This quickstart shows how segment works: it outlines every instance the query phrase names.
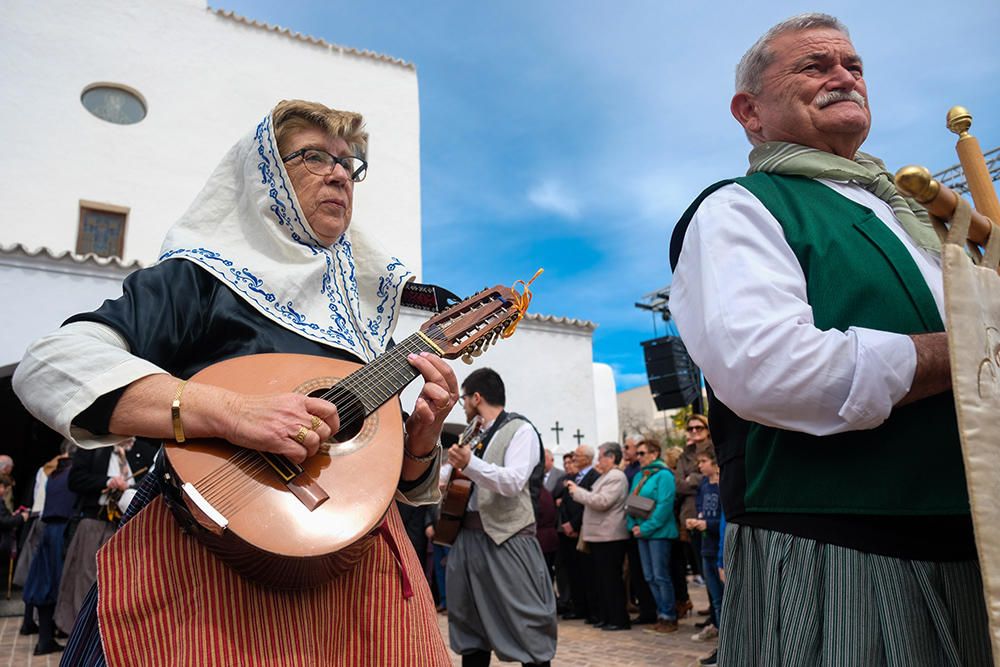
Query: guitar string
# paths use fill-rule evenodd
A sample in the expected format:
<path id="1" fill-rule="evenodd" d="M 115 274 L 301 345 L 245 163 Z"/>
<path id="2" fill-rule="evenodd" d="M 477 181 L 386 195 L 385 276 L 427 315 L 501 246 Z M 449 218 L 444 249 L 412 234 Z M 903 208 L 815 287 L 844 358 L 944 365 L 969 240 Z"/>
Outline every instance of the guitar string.
<path id="1" fill-rule="evenodd" d="M 419 374 L 401 354 L 379 358 L 385 360 L 382 364 L 374 368 L 363 376 L 353 380 L 354 374 L 337 384 L 321 397 L 336 404 L 338 399 L 346 398 L 345 393 L 362 394 L 363 397 L 370 397 L 371 385 L 377 384 L 384 394 L 377 399 L 379 405 L 398 392 L 392 385 L 386 386 L 382 382 L 389 380 L 403 380 L 410 381 Z M 500 315 L 509 315 L 501 311 L 494 311 L 485 317 L 479 324 L 488 326 L 491 331 L 481 339 L 490 344 L 494 343 L 499 335 L 502 323 L 490 326 L 489 320 Z M 342 417 L 341 423 L 349 423 L 363 413 L 366 407 L 361 400 L 352 401 Z M 414 335 L 400 343 L 399 347 L 403 347 L 405 352 L 431 351 L 423 349 L 422 340 Z M 365 387 L 362 383 L 367 380 L 369 386 Z M 416 346 L 407 349 L 408 343 Z M 380 359 L 372 362 L 372 364 L 379 363 Z M 367 371 L 367 366 L 360 371 Z M 437 342 L 445 342 L 439 338 Z M 395 348 L 390 352 L 395 352 Z"/>
<path id="2" fill-rule="evenodd" d="M 240 469 L 252 456 L 253 450 L 249 450 L 240 448 L 236 453 L 227 459 L 226 464 L 212 471 L 197 482 L 195 483 L 202 495 L 211 494 L 220 484 L 224 484 L 228 477 L 233 474 L 234 469 Z"/>
<path id="3" fill-rule="evenodd" d="M 243 468 L 243 475 L 229 484 L 224 493 L 217 497 L 214 504 L 223 514 L 230 515 L 235 514 L 237 506 L 243 506 L 259 494 L 257 493 L 247 493 L 252 487 L 256 487 L 258 492 L 267 485 L 265 481 L 257 477 L 268 468 L 265 461 L 252 462 L 248 467 Z"/>
<path id="4" fill-rule="evenodd" d="M 346 425 L 367 411 L 363 398 L 371 398 L 370 391 L 366 392 L 364 386 L 358 385 L 369 377 L 352 380 L 350 376 L 320 397 L 337 404 L 338 399 L 342 402 L 350 396 L 354 399 L 348 405 L 341 417 L 341 423 Z M 383 397 L 377 399 L 380 405 L 397 392 L 392 386 L 383 387 L 381 382 L 385 380 L 405 380 L 409 382 L 419 374 L 403 355 L 399 354 L 385 360 L 382 365 L 370 371 L 375 382 L 370 381 L 369 385 L 377 382 L 381 388 L 388 390 Z M 421 349 L 422 340 L 417 337 L 412 337 L 415 348 L 406 349 L 407 341 L 403 341 L 398 347 L 403 347 L 405 352 L 430 351 Z M 494 343 L 504 319 L 500 323 L 489 328 L 494 330 Z M 360 392 L 361 398 L 356 397 Z M 367 370 L 367 366 L 360 370 Z"/>
<path id="5" fill-rule="evenodd" d="M 217 482 L 213 488 L 202 494 L 212 505 L 218 507 L 227 502 L 242 485 L 246 479 L 262 471 L 268 464 L 260 457 L 256 462 L 251 459 L 243 459 L 238 466 L 234 467 L 231 472 Z"/>
<path id="6" fill-rule="evenodd" d="M 383 381 L 396 378 L 389 374 L 403 375 L 402 371 L 406 371 L 405 375 L 412 375 L 408 378 L 401 378 L 409 381 L 416 377 L 415 370 L 401 355 L 385 357 L 385 362 L 373 369 L 373 373 L 360 375 L 355 380 L 354 373 L 321 397 L 327 400 L 334 399 L 338 389 L 352 390 L 355 395 L 360 390 L 363 395 L 367 395 L 363 383 L 370 375 L 374 382 L 369 382 L 369 385 L 377 383 L 383 394 L 378 400 L 380 405 L 397 392 L 391 385 L 387 386 L 383 385 Z M 423 341 L 416 334 L 403 341 L 400 345 L 407 352 L 430 351 L 421 349 Z M 495 298 L 474 304 L 465 312 L 460 312 L 453 314 L 450 320 L 452 322 L 471 312 L 493 305 L 497 305 L 496 299 Z M 477 323 L 480 328 L 494 329 L 489 319 L 508 314 L 501 310 L 493 310 L 484 317 Z M 346 419 L 342 419 L 342 423 L 346 423 L 358 417 L 358 408 L 353 406 L 345 413 Z M 438 342 L 445 342 L 445 337 L 432 331 L 432 327 L 428 327 L 428 331 L 424 335 L 429 335 Z M 447 328 L 447 323 L 437 323 L 438 331 L 442 326 Z M 381 360 L 377 359 L 371 363 L 376 364 Z M 483 336 L 484 340 L 489 336 Z M 340 391 L 341 397 L 344 391 Z M 361 405 L 362 410 L 366 406 Z"/>

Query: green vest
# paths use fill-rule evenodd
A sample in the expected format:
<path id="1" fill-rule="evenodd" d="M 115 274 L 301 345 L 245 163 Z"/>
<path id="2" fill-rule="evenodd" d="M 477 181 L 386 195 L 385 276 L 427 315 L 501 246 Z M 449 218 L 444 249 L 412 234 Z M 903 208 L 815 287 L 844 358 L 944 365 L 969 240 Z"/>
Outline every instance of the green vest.
<path id="1" fill-rule="evenodd" d="M 947 392 L 893 410 L 889 418 L 877 428 L 820 437 L 754 424 L 750 426 L 745 455 L 746 479 L 745 503 L 747 511 L 876 515 L 933 515 L 968 514 L 969 504 L 952 393 Z M 691 215 L 703 199 L 723 185 L 736 182 L 755 196 L 781 224 L 786 240 L 801 265 L 817 329 L 845 331 L 852 326 L 905 334 L 936 332 L 945 330 L 933 298 L 905 245 L 872 212 L 813 179 L 761 173 L 718 183 L 706 190 L 689 210 Z"/>

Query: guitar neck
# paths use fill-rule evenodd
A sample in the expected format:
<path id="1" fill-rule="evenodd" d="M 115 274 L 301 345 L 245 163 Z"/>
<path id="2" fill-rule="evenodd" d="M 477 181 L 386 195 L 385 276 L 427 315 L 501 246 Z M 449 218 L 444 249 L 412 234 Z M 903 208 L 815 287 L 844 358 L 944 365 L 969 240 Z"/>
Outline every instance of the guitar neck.
<path id="1" fill-rule="evenodd" d="M 349 375 L 334 386 L 321 397 L 336 404 L 342 411 L 349 405 L 353 408 L 351 412 L 361 411 L 362 417 L 366 417 L 399 393 L 420 374 L 408 361 L 408 355 L 429 352 L 439 355 L 439 349 L 425 336 L 419 332 L 411 335 L 369 363 Z"/>

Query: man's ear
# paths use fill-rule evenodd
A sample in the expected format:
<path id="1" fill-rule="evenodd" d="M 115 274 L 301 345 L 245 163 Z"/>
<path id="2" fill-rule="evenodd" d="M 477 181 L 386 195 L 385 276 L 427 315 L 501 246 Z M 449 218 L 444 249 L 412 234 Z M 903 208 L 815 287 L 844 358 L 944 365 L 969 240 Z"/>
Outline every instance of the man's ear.
<path id="1" fill-rule="evenodd" d="M 745 92 L 741 92 L 734 95 L 731 102 L 731 112 L 734 117 L 744 128 L 751 135 L 758 134 L 761 129 L 761 125 L 758 110 L 758 106 L 753 95 Z"/>

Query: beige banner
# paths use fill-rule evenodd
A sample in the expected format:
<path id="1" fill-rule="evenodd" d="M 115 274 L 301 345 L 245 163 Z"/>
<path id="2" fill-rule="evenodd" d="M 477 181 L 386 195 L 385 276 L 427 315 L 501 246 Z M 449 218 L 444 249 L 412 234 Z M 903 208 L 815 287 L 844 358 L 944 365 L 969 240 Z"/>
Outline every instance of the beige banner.
<path id="1" fill-rule="evenodd" d="M 969 225 L 969 206 L 962 198 L 942 251 L 947 326 L 954 393 L 985 598 L 989 617 L 991 640 L 995 665 L 1000 655 L 1000 314 L 1000 275 L 996 272 L 1000 258 L 1000 235 L 994 229 L 983 257 L 975 249 L 967 251 L 964 244 Z"/>

